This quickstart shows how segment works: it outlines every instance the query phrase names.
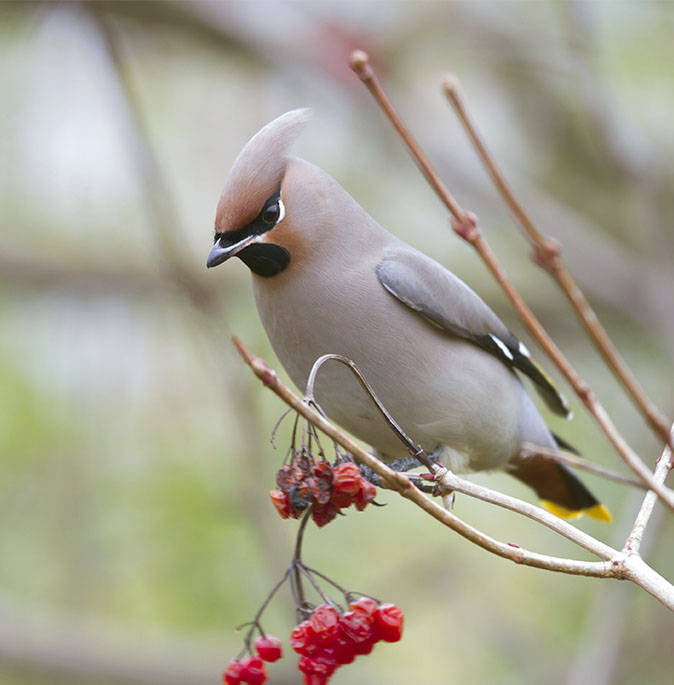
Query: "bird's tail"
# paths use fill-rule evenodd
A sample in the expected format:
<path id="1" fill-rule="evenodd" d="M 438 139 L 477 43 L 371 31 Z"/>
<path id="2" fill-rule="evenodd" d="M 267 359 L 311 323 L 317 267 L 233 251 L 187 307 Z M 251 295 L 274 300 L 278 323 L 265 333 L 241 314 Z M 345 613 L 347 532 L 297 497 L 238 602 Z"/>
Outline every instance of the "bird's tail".
<path id="1" fill-rule="evenodd" d="M 585 514 L 594 519 L 606 522 L 612 522 L 610 511 L 595 498 L 570 468 L 563 464 L 541 455 L 534 455 L 519 458 L 509 465 L 508 473 L 535 490 L 541 499 L 542 506 L 553 514 L 565 519 L 575 519 Z"/>

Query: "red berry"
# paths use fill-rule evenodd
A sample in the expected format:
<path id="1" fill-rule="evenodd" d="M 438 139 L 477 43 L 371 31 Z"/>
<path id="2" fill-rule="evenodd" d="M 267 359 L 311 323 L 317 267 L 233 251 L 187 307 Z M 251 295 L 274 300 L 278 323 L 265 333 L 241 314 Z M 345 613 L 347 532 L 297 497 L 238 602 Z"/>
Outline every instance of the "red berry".
<path id="1" fill-rule="evenodd" d="M 355 660 L 356 652 L 354 651 L 355 643 L 344 635 L 338 635 L 335 646 L 333 650 L 333 655 L 338 665 L 343 665 L 351 663 Z"/>
<path id="2" fill-rule="evenodd" d="M 333 491 L 330 499 L 330 503 L 340 509 L 349 507 L 353 503 L 354 499 L 350 494 L 342 492 Z"/>
<path id="3" fill-rule="evenodd" d="M 361 611 L 350 610 L 344 613 L 340 619 L 339 626 L 342 633 L 347 639 L 354 643 L 361 643 L 373 637 L 373 627 L 371 618 Z"/>
<path id="4" fill-rule="evenodd" d="M 290 503 L 288 495 L 280 490 L 277 489 L 269 491 L 269 495 L 273 504 L 279 514 L 283 519 L 287 519 L 290 514 Z"/>
<path id="5" fill-rule="evenodd" d="M 267 662 L 276 662 L 282 655 L 282 649 L 280 639 L 272 635 L 266 635 L 256 638 L 254 645 L 257 652 L 261 659 Z"/>
<path id="6" fill-rule="evenodd" d="M 332 479 L 332 468 L 328 461 L 319 461 L 314 464 L 313 471 L 315 476 L 318 478 L 329 480 L 331 483 Z"/>
<path id="7" fill-rule="evenodd" d="M 240 685 L 241 679 L 242 663 L 237 659 L 232 659 L 223 673 L 223 685 Z"/>
<path id="8" fill-rule="evenodd" d="M 368 618 L 372 619 L 378 607 L 378 603 L 374 600 L 368 597 L 362 597 L 349 605 L 349 610 L 358 611 L 365 614 Z"/>
<path id="9" fill-rule="evenodd" d="M 316 652 L 316 646 L 313 640 L 313 636 L 310 630 L 310 625 L 307 619 L 293 628 L 290 637 L 290 646 L 295 652 L 303 656 L 309 656 Z"/>
<path id="10" fill-rule="evenodd" d="M 374 636 L 364 641 L 359 643 L 355 643 L 353 647 L 354 653 L 356 655 L 366 655 L 370 654 L 378 640 L 377 636 Z"/>
<path id="11" fill-rule="evenodd" d="M 355 495 L 358 491 L 360 487 L 360 483 L 361 475 L 359 467 L 353 462 L 344 462 L 333 468 L 333 487 L 335 491 L 346 493 L 350 495 Z"/>
<path id="12" fill-rule="evenodd" d="M 404 618 L 402 610 L 394 604 L 381 604 L 374 615 L 374 620 L 377 636 L 382 640 L 389 642 L 395 642 L 400 640 L 402 636 Z"/>
<path id="13" fill-rule="evenodd" d="M 376 496 L 376 487 L 364 478 L 361 477 L 359 485 L 359 489 L 355 495 L 355 504 L 358 511 L 364 510 L 366 506 L 374 500 Z"/>
<path id="14" fill-rule="evenodd" d="M 312 519 L 318 527 L 322 527 L 333 520 L 337 516 L 338 508 L 330 503 L 322 506 L 318 505 L 314 505 L 312 512 Z"/>
<path id="15" fill-rule="evenodd" d="M 329 677 L 333 674 L 337 666 L 336 661 L 324 658 L 301 656 L 298 662 L 298 669 L 306 675 L 312 675 Z"/>
<path id="16" fill-rule="evenodd" d="M 318 505 L 327 505 L 330 501 L 332 490 L 331 484 L 325 479 L 309 477 L 305 481 L 309 488 L 309 491 L 314 503 Z"/>
<path id="17" fill-rule="evenodd" d="M 297 482 L 298 478 L 301 478 L 301 471 L 290 465 L 285 465 L 277 472 L 276 479 L 277 486 L 280 490 L 287 493 L 293 485 Z"/>
<path id="18" fill-rule="evenodd" d="M 334 608 L 327 604 L 324 604 L 317 607 L 309 620 L 310 624 L 310 633 L 317 644 L 324 645 L 329 645 L 333 643 L 338 634 L 338 628 L 340 621 L 340 617 L 338 613 Z"/>
<path id="19" fill-rule="evenodd" d="M 312 658 L 321 665 L 321 671 L 326 670 L 328 676 L 332 675 L 339 665 L 334 656 L 334 650 L 330 649 L 325 649 L 317 655 Z"/>
<path id="20" fill-rule="evenodd" d="M 303 685 L 325 685 L 329 682 L 330 676 L 324 676 L 303 674 Z"/>
<path id="21" fill-rule="evenodd" d="M 260 657 L 255 655 L 250 655 L 241 660 L 241 673 L 240 678 L 242 683 L 246 683 L 249 685 L 263 685 L 267 680 L 267 675 L 264 663 Z"/>

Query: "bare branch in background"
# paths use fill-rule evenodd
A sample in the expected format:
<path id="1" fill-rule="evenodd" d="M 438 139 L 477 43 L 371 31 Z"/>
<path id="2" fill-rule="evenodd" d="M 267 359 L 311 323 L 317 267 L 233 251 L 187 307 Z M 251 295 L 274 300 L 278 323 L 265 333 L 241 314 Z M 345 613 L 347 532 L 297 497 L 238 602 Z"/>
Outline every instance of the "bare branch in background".
<path id="1" fill-rule="evenodd" d="M 465 212 L 455 200 L 397 114 L 379 81 L 366 53 L 357 49 L 351 56 L 351 67 L 368 89 L 393 125 L 429 183 L 452 214 L 452 226 L 457 234 L 473 246 L 499 283 L 527 327 L 573 388 L 620 456 L 639 478 L 659 495 L 670 508 L 674 510 L 674 492 L 658 481 L 621 435 L 614 423 L 587 384 L 577 373 L 532 312 L 503 269 L 483 236 L 475 215 Z"/>
<path id="2" fill-rule="evenodd" d="M 165 284 L 157 278 L 155 274 L 130 267 L 111 267 L 108 263 L 93 264 L 89 261 L 71 259 L 67 260 L 41 259 L 34 256 L 23 256 L 2 250 L 0 254 L 0 281 L 12 286 L 42 291 L 49 290 L 69 290 L 81 292 L 89 296 L 96 294 L 144 295 L 150 297 L 166 296 Z"/>
<path id="3" fill-rule="evenodd" d="M 129 141 L 128 147 L 144 187 L 150 226 L 153 232 L 153 245 L 163 275 L 177 286 L 199 308 L 207 311 L 215 305 L 212 290 L 204 285 L 203 279 L 195 278 L 193 265 L 187 262 L 184 250 L 180 249 L 181 232 L 177 222 L 177 211 L 172 202 L 172 195 L 164 179 L 158 159 L 150 142 L 142 116 L 139 100 L 117 35 L 106 16 L 94 4 L 88 5 L 89 15 L 98 27 L 101 40 L 113 67 L 112 73 L 122 94 L 128 117 Z"/>
<path id="4" fill-rule="evenodd" d="M 668 423 L 662 413 L 645 393 L 621 356 L 565 264 L 560 243 L 542 234 L 516 197 L 476 129 L 469 115 L 456 77 L 449 75 L 443 79 L 443 91 L 451 103 L 470 140 L 498 190 L 520 225 L 533 248 L 533 260 L 553 277 L 566 296 L 606 363 L 620 381 L 651 427 L 662 440 L 672 446 Z"/>

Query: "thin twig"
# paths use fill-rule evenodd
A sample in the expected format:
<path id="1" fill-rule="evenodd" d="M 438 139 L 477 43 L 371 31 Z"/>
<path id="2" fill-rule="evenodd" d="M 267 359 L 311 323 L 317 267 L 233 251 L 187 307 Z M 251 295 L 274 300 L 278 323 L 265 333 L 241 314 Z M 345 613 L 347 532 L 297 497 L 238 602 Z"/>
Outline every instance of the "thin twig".
<path id="1" fill-rule="evenodd" d="M 487 148 L 468 113 L 457 78 L 451 74 L 443 78 L 442 87 L 474 147 L 495 185 L 534 248 L 534 261 L 551 274 L 567 297 L 585 328 L 607 364 L 617 377 L 656 434 L 672 447 L 674 446 L 667 421 L 662 413 L 641 387 L 615 346 L 568 269 L 562 254 L 561 245 L 553 239 L 542 234 L 514 195 L 512 190 Z"/>
<path id="2" fill-rule="evenodd" d="M 279 428 L 283 421 L 291 411 L 291 409 L 287 409 L 282 413 L 280 417 L 277 421 L 274 427 L 270 436 L 270 443 L 275 450 L 277 447 L 275 443 L 276 434 Z"/>
<path id="3" fill-rule="evenodd" d="M 369 60 L 369 56 L 363 50 L 355 50 L 352 54 L 349 62 L 350 66 L 371 93 L 408 148 L 415 162 L 433 189 L 454 216 L 464 218 L 463 211 L 435 170 L 428 161 L 422 149 L 409 132 L 394 108 L 390 100 L 383 89 Z"/>
<path id="4" fill-rule="evenodd" d="M 253 620 L 241 625 L 236 628 L 237 631 L 246 626 L 249 625 L 251 626 L 244 640 L 244 645 L 248 652 L 252 652 L 251 641 L 252 636 L 256 628 L 264 635 L 264 632 L 261 627 L 260 620 L 263 613 L 279 589 L 286 581 L 290 575 L 291 567 L 289 567 L 285 572 L 282 577 L 275 585 L 257 612 Z M 243 655 L 242 653 L 239 658 Z"/>
<path id="5" fill-rule="evenodd" d="M 652 473 L 624 439 L 608 414 L 589 387 L 580 377 L 535 316 L 498 262 L 494 254 L 483 236 L 475 215 L 462 209 L 453 197 L 397 114 L 380 83 L 366 53 L 358 50 L 352 54 L 350 65 L 366 86 L 391 122 L 410 151 L 417 165 L 452 215 L 452 226 L 455 232 L 474 247 L 513 304 L 520 317 L 536 339 L 564 375 L 620 456 L 648 487 L 654 490 L 674 511 L 674 491 L 655 481 Z"/>
<path id="6" fill-rule="evenodd" d="M 642 489 L 647 490 L 647 486 L 640 480 L 634 479 L 588 461 L 583 458 L 554 449 L 536 445 L 532 443 L 523 442 L 521 448 L 521 456 L 532 455 L 540 455 L 601 476 L 621 483 Z"/>
<path id="7" fill-rule="evenodd" d="M 633 554 L 638 554 L 640 549 L 645 530 L 654 508 L 656 500 L 656 496 L 650 489 L 645 496 L 631 532 L 626 541 L 623 552 Z M 655 473 L 656 480 L 663 482 L 674 466 L 674 455 L 669 445 L 667 445 L 657 462 Z"/>
<path id="8" fill-rule="evenodd" d="M 296 605 L 300 611 L 305 603 L 303 588 L 300 574 L 298 566 L 301 566 L 301 551 L 305 529 L 308 521 L 311 515 L 311 509 L 308 507 L 301 520 L 297 535 L 295 548 L 293 556 L 293 560 L 291 566 L 292 570 L 291 579 L 291 586 Z"/>
<path id="9" fill-rule="evenodd" d="M 669 608 L 674 609 L 674 587 L 636 555 L 625 555 L 539 508 L 463 480 L 438 467 L 433 468 L 442 481 L 475 497 L 479 496 L 531 518 L 564 535 L 602 559 L 599 563 L 548 556 L 529 551 L 511 543 L 497 541 L 466 523 L 415 488 L 406 476 L 396 472 L 361 448 L 357 443 L 318 413 L 280 381 L 277 374 L 263 360 L 252 355 L 238 338 L 233 338 L 234 343 L 239 353 L 259 379 L 287 404 L 349 452 L 359 462 L 364 464 L 381 477 L 388 487 L 414 503 L 438 521 L 489 552 L 523 565 L 570 574 L 605 578 L 628 579 L 644 589 Z"/>
<path id="10" fill-rule="evenodd" d="M 295 569 L 298 569 L 301 574 L 305 576 L 313 587 L 316 592 L 323 600 L 327 604 L 335 608 L 338 608 L 332 600 L 323 590 L 313 577 L 311 573 L 299 562 L 295 560 L 294 565 Z"/>
<path id="11" fill-rule="evenodd" d="M 360 385 L 376 407 L 390 428 L 406 447 L 412 456 L 416 458 L 432 473 L 433 469 L 433 463 L 420 446 L 413 442 L 390 414 L 378 397 L 355 363 L 351 360 L 339 354 L 327 354 L 318 358 L 312 368 L 307 383 L 304 400 L 317 406 L 314 397 L 314 387 L 318 372 L 325 362 L 333 360 L 345 365 L 356 377 Z"/>
<path id="12" fill-rule="evenodd" d="M 343 594 L 348 603 L 350 597 L 358 595 L 370 597 L 379 603 L 381 602 L 367 593 L 346 589 L 324 574 L 308 566 L 304 565 L 305 570 L 321 578 L 330 584 Z"/>

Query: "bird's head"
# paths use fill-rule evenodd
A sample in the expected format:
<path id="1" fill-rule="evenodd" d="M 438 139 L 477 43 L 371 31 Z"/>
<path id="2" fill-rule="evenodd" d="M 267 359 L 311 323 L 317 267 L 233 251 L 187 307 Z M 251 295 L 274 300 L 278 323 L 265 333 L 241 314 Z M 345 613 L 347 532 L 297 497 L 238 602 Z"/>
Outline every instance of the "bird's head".
<path id="1" fill-rule="evenodd" d="M 310 191 L 310 178 L 303 184 L 299 174 L 291 171 L 299 165 L 313 166 L 305 162 L 287 157 L 287 149 L 301 131 L 311 114 L 309 109 L 297 109 L 284 114 L 261 129 L 245 146 L 234 162 L 221 195 L 216 212 L 214 244 L 207 259 L 207 267 L 215 267 L 235 255 L 241 258 L 256 275 L 263 277 L 275 276 L 284 270 L 303 246 L 294 227 L 298 222 L 292 219 L 293 215 L 301 220 L 306 211 L 306 203 L 303 199 Z"/>

